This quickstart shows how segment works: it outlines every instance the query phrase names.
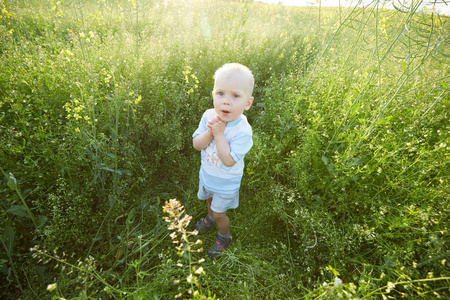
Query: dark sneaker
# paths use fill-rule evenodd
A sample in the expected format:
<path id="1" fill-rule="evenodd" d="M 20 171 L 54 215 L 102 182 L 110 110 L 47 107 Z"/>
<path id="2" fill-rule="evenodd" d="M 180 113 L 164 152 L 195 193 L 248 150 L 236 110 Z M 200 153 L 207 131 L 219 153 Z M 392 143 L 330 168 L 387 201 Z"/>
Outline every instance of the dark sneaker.
<path id="1" fill-rule="evenodd" d="M 194 228 L 198 231 L 199 234 L 202 234 L 207 232 L 212 229 L 213 225 L 213 223 L 209 222 L 207 218 L 201 218 L 196 224 Z"/>
<path id="2" fill-rule="evenodd" d="M 221 237 L 218 233 L 216 236 L 216 240 L 213 246 L 209 249 L 208 254 L 211 258 L 216 258 L 220 257 L 225 249 L 231 244 L 232 240 L 232 236 L 230 234 L 230 238 L 228 239 Z"/>

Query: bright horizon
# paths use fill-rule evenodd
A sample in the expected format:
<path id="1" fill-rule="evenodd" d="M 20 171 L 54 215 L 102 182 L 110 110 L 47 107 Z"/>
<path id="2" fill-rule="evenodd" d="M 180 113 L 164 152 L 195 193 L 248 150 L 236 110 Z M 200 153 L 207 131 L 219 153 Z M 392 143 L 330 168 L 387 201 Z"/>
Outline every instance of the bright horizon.
<path id="1" fill-rule="evenodd" d="M 258 2 L 263 2 L 271 4 L 282 4 L 288 6 L 314 6 L 318 7 L 320 2 L 321 6 L 334 7 L 350 7 L 358 5 L 359 2 L 361 2 L 361 6 L 367 6 L 372 5 L 377 1 L 367 0 L 360 0 L 362 1 L 354 0 L 315 0 L 254 0 Z M 421 1 L 420 7 L 426 7 L 431 10 L 434 8 L 436 12 L 438 12 L 447 16 L 450 16 L 450 0 L 427 0 L 425 1 Z M 401 4 L 406 5 L 411 1 L 401 1 L 396 0 L 392 1 L 378 1 L 381 5 L 387 8 L 395 8 L 391 5 L 393 1 L 396 7 L 403 8 Z"/>

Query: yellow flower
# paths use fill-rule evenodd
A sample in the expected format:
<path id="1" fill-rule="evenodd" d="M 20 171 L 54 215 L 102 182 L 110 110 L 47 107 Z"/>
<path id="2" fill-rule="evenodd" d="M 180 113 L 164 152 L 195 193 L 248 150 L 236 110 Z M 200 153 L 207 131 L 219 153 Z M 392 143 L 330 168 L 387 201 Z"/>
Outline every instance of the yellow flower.
<path id="1" fill-rule="evenodd" d="M 75 128 L 76 133 L 77 132 L 80 132 L 80 130 L 78 126 L 77 128 Z"/>
<path id="2" fill-rule="evenodd" d="M 142 96 L 139 95 L 137 99 L 136 97 L 135 103 L 136 105 L 142 100 Z"/>

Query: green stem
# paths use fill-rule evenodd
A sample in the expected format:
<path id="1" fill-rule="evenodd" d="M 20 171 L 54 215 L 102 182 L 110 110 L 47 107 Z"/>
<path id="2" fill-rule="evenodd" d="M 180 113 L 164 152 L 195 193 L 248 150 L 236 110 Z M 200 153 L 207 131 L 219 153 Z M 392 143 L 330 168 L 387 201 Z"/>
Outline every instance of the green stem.
<path id="1" fill-rule="evenodd" d="M 11 174 L 6 174 L 6 173 L 0 166 L 0 169 L 3 174 L 7 179 L 8 177 L 8 184 L 11 189 L 15 191 L 21 201 L 23 205 L 26 209 L 31 220 L 36 228 L 37 229 L 38 229 L 38 225 L 35 219 L 34 215 L 26 203 L 24 198 L 17 183 L 16 178 Z"/>
<path id="2" fill-rule="evenodd" d="M 22 294 L 23 294 L 23 289 L 19 280 L 19 278 L 15 268 L 14 265 L 12 258 L 11 252 L 7 247 L 2 237 L 0 235 L 0 240 L 7 254 L 9 262 L 13 271 L 14 275 L 15 278 L 18 286 Z"/>

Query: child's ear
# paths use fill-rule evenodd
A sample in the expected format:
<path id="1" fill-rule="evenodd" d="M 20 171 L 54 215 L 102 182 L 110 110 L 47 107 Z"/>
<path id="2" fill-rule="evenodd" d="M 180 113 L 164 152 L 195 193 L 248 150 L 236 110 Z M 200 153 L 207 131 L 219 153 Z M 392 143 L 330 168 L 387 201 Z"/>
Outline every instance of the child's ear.
<path id="1" fill-rule="evenodd" d="M 253 102 L 254 98 L 252 97 L 250 97 L 247 102 L 245 108 L 245 110 L 249 110 Z"/>

